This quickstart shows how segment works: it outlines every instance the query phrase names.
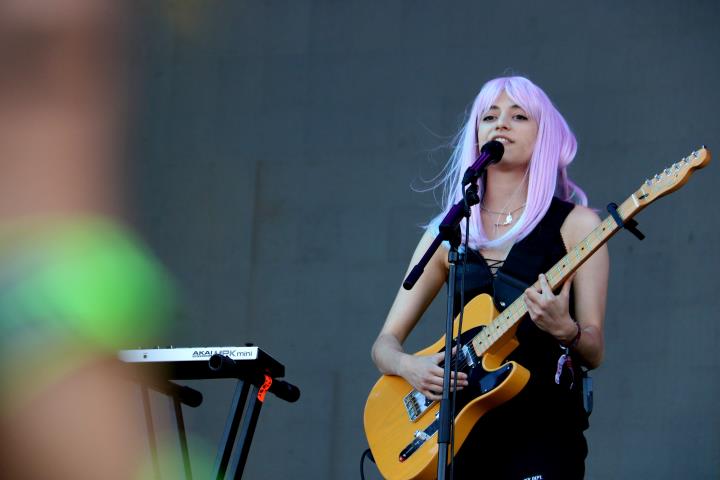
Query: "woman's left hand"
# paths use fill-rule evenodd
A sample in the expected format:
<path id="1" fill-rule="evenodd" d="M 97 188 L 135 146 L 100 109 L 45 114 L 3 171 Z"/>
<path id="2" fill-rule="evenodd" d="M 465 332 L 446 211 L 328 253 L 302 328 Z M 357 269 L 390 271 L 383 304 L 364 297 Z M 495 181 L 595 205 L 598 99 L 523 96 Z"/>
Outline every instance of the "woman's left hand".
<path id="1" fill-rule="evenodd" d="M 566 281 L 558 295 L 554 294 L 544 274 L 540 274 L 539 279 L 540 292 L 534 285 L 525 290 L 524 299 L 531 319 L 540 329 L 552 335 L 562 343 L 567 343 L 575 336 L 577 329 L 575 323 L 569 314 L 569 294 L 573 276 Z"/>

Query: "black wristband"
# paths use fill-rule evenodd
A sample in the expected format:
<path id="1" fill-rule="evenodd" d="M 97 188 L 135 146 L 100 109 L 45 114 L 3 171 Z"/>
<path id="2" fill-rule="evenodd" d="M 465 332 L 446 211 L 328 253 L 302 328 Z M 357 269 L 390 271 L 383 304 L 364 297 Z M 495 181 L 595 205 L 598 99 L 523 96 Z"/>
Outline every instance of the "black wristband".
<path id="1" fill-rule="evenodd" d="M 579 323 L 575 322 L 575 324 L 577 328 L 577 332 L 571 342 L 567 345 L 562 344 L 562 341 L 561 344 L 564 348 L 572 349 L 576 347 L 580 340 L 582 331 L 579 325 Z"/>

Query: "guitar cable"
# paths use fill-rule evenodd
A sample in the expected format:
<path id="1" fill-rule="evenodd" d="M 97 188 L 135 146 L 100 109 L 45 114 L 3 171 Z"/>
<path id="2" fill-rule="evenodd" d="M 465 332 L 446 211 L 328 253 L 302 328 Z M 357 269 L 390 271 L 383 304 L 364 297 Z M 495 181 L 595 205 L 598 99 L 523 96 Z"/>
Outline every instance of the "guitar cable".
<path id="1" fill-rule="evenodd" d="M 361 456 L 360 463 L 360 474 L 361 480 L 365 480 L 364 471 L 364 465 L 365 459 L 366 457 L 370 459 L 374 464 L 376 462 L 375 461 L 370 449 L 371 448 L 367 448 L 362 454 Z"/>

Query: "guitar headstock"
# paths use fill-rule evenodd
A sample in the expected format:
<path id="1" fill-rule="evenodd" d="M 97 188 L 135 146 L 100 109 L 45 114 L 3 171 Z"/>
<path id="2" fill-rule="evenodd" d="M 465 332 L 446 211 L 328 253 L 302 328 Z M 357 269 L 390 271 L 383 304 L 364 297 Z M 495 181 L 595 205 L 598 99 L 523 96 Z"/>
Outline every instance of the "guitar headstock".
<path id="1" fill-rule="evenodd" d="M 648 204 L 678 189 L 688 181 L 690 176 L 693 171 L 704 167 L 710 162 L 711 156 L 710 151 L 704 146 L 645 181 L 635 193 L 636 200 L 642 205 Z"/>

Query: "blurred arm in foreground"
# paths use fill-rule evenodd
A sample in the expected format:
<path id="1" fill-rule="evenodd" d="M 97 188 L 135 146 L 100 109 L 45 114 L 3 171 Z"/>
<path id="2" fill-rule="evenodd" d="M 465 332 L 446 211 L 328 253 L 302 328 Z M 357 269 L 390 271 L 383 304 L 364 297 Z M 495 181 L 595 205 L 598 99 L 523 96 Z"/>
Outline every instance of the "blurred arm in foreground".
<path id="1" fill-rule="evenodd" d="M 0 3 L 0 353 L 0 461 L 7 479 L 133 479 L 138 477 L 147 446 L 141 417 L 135 414 L 136 386 L 119 378 L 114 351 L 148 342 L 163 326 L 172 311 L 172 292 L 164 271 L 120 222 L 124 106 L 123 3 L 112 0 L 5 0 Z"/>

